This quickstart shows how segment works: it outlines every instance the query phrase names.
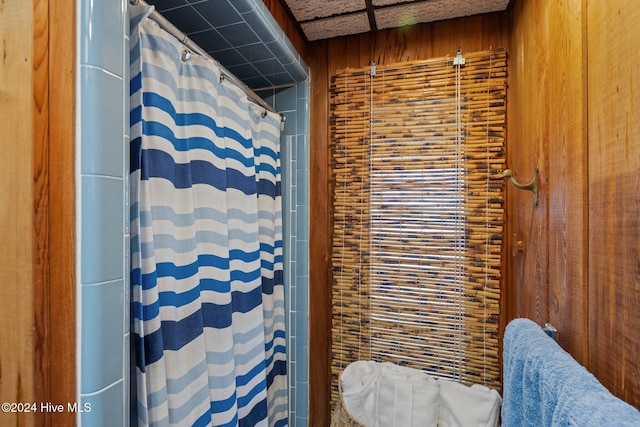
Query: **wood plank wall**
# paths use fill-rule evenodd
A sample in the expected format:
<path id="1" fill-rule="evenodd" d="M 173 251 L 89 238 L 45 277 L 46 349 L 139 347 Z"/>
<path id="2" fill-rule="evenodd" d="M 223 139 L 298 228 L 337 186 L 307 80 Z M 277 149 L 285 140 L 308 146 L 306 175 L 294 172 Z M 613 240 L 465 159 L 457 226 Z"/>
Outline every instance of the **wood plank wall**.
<path id="1" fill-rule="evenodd" d="M 49 401 L 62 404 L 76 401 L 76 332 L 76 201 L 75 164 L 76 142 L 76 30 L 76 0 L 49 0 L 48 99 L 49 104 L 48 127 L 49 208 L 48 212 L 49 242 L 48 300 L 49 314 L 47 329 L 48 366 L 49 388 L 45 397 Z M 67 412 L 60 414 L 51 414 L 45 425 L 74 425 L 76 414 Z"/>
<path id="2" fill-rule="evenodd" d="M 2 40 L 0 55 L 2 62 L 0 68 L 0 122 L 2 149 L 0 160 L 0 240 L 4 246 L 3 255 L 0 259 L 0 276 L 1 296 L 0 323 L 2 327 L 2 339 L 0 349 L 0 394 L 3 402 L 35 402 L 36 395 L 35 384 L 37 373 L 35 368 L 36 346 L 36 334 L 33 315 L 33 306 L 35 298 L 33 284 L 37 256 L 34 252 L 32 236 L 34 220 L 33 206 L 34 190 L 32 184 L 33 170 L 32 159 L 35 153 L 34 134 L 42 132 L 41 128 L 33 129 L 35 111 L 32 104 L 33 82 L 33 36 L 34 9 L 31 2 L 15 2 L 0 8 L 0 36 Z M 28 414 L 2 412 L 0 414 L 0 425 L 34 425 L 34 418 Z"/>
<path id="3" fill-rule="evenodd" d="M 573 0 L 566 2 L 525 0 L 514 2 L 511 35 L 509 74 L 507 145 L 508 165 L 522 181 L 529 181 L 538 165 L 541 185 L 538 206 L 533 206 L 532 195 L 509 187 L 507 217 L 508 225 L 507 246 L 512 248 L 520 243 L 522 250 L 511 251 L 507 263 L 510 267 L 507 277 L 513 291 L 509 296 L 511 317 L 527 317 L 542 325 L 550 321 L 559 331 L 560 344 L 580 362 L 586 361 L 586 307 L 584 297 L 586 293 L 587 225 L 586 199 L 587 159 L 585 102 L 586 86 L 585 61 L 586 57 L 582 24 L 583 13 L 582 0 Z"/>
<path id="4" fill-rule="evenodd" d="M 2 329 L 0 344 L 0 394 L 3 402 L 34 402 L 38 412 L 0 412 L 0 425 L 74 425 L 74 413 L 48 414 L 38 410 L 41 402 L 63 404 L 75 402 L 75 240 L 74 161 L 75 139 L 75 30 L 75 0 L 35 0 L 0 4 L 0 130 L 1 154 L 0 161 L 0 240 L 5 247 L 0 261 L 0 322 Z"/>
<path id="5" fill-rule="evenodd" d="M 515 317 L 529 317 L 540 324 L 550 322 L 559 329 L 559 343 L 617 395 L 640 408 L 640 223 L 640 101 L 640 51 L 633 48 L 640 38 L 640 3 L 623 0 L 600 1 L 586 0 L 513 0 L 509 12 L 463 19 L 305 44 L 303 57 L 311 69 L 311 207 L 310 264 L 311 301 L 310 314 L 310 425 L 328 425 L 329 385 L 330 272 L 329 268 L 331 221 L 328 138 L 328 90 L 330 77 L 338 68 L 366 66 L 373 60 L 380 64 L 452 54 L 458 47 L 471 51 L 506 45 L 510 58 L 509 70 L 507 164 L 521 180 L 528 180 L 538 165 L 541 182 L 539 206 L 533 207 L 532 195 L 507 187 L 507 233 L 505 246 L 503 323 Z M 298 48 L 300 36 L 282 12 L 276 10 Z"/>
<path id="6" fill-rule="evenodd" d="M 331 278 L 329 261 L 331 250 L 331 192 L 329 166 L 329 94 L 330 78 L 339 68 L 368 66 L 372 60 L 379 64 L 422 59 L 448 55 L 454 56 L 459 46 L 463 51 L 473 51 L 508 46 L 508 21 L 506 12 L 490 14 L 362 35 L 351 36 L 309 43 L 304 59 L 311 69 L 311 114 L 310 133 L 311 168 L 310 210 L 311 214 L 310 237 L 310 310 L 309 426 L 329 426 L 330 408 L 330 374 L 329 370 L 330 348 Z"/>
<path id="7" fill-rule="evenodd" d="M 525 180 L 531 176 L 535 164 L 539 165 L 542 183 L 539 206 L 533 208 L 530 194 L 510 190 L 507 216 L 510 246 L 522 241 L 523 251 L 515 250 L 506 263 L 510 294 L 509 317 L 528 317 L 542 324 L 549 321 L 559 328 L 559 343 L 592 372 L 616 395 L 640 408 L 640 152 L 640 52 L 632 48 L 640 38 L 640 3 L 618 0 L 604 2 L 587 0 L 514 0 L 512 12 L 509 79 L 507 152 L 509 165 Z"/>
<path id="8" fill-rule="evenodd" d="M 640 408 L 640 51 L 635 47 L 640 39 L 640 1 L 610 0 L 606 2 L 587 1 L 586 20 L 588 51 L 588 191 L 589 233 L 588 284 L 588 313 L 589 369 L 609 388 L 617 395 Z"/>

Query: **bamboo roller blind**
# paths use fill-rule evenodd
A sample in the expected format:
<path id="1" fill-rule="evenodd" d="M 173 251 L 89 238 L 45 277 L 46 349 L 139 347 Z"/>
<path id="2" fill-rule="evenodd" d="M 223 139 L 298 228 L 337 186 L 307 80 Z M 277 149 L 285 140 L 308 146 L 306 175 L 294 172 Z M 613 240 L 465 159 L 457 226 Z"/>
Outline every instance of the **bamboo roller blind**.
<path id="1" fill-rule="evenodd" d="M 498 325 L 500 286 L 500 264 L 503 222 L 503 181 L 488 178 L 504 169 L 506 51 L 500 50 L 465 54 L 466 63 L 463 67 L 454 66 L 450 57 L 376 67 L 374 76 L 371 67 L 344 70 L 333 76 L 331 91 L 331 117 L 334 224 L 332 260 L 333 271 L 332 356 L 332 399 L 337 402 L 337 376 L 351 362 L 357 360 L 389 361 L 424 370 L 435 376 L 499 388 Z"/>

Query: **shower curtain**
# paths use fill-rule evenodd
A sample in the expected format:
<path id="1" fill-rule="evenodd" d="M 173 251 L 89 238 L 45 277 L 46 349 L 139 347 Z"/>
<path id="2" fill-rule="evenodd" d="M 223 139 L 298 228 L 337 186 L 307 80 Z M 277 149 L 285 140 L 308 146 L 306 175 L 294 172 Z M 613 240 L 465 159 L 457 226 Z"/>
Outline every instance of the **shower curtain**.
<path id="1" fill-rule="evenodd" d="M 139 425 L 224 426 L 276 426 L 288 424 L 283 274 L 282 269 L 282 225 L 279 150 L 280 116 L 251 103 L 244 92 L 221 76 L 221 71 L 212 61 L 194 54 L 188 59 L 183 45 L 147 17 L 152 8 L 131 15 L 131 127 L 130 178 L 132 315 L 136 361 L 137 412 Z"/>

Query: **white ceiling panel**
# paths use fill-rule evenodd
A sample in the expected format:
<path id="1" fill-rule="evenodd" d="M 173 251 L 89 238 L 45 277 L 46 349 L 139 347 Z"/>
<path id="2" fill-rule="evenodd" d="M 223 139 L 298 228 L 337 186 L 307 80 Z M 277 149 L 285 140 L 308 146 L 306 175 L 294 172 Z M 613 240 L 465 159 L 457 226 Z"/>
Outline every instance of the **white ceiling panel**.
<path id="1" fill-rule="evenodd" d="M 479 1 L 459 0 L 434 0 L 396 6 L 377 9 L 375 13 L 378 29 L 386 29 L 421 23 L 437 21 L 503 10 L 508 1 L 502 0 L 483 0 Z"/>
<path id="2" fill-rule="evenodd" d="M 409 25 L 505 10 L 508 6 L 510 0 L 281 0 L 289 9 L 308 40 L 317 40 Z"/>
<path id="3" fill-rule="evenodd" d="M 287 0 L 286 2 L 297 21 L 302 22 L 315 19 L 346 14 L 352 12 L 361 11 L 366 9 L 366 4 L 365 0 Z"/>
<path id="4" fill-rule="evenodd" d="M 310 41 L 348 35 L 363 33 L 370 31 L 370 25 L 366 12 L 352 14 L 304 22 L 300 24 L 308 40 Z"/>

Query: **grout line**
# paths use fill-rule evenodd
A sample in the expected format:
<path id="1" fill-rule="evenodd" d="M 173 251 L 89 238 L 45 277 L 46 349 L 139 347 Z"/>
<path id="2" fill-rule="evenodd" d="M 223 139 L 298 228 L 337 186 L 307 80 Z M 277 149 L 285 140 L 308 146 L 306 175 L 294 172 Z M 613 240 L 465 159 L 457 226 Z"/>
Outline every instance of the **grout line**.
<path id="1" fill-rule="evenodd" d="M 123 384 L 124 386 L 124 378 L 121 378 L 116 381 L 108 385 L 101 389 L 94 392 L 88 393 L 80 393 L 81 398 L 82 397 L 91 397 L 96 396 L 106 391 L 119 385 L 119 384 Z"/>

